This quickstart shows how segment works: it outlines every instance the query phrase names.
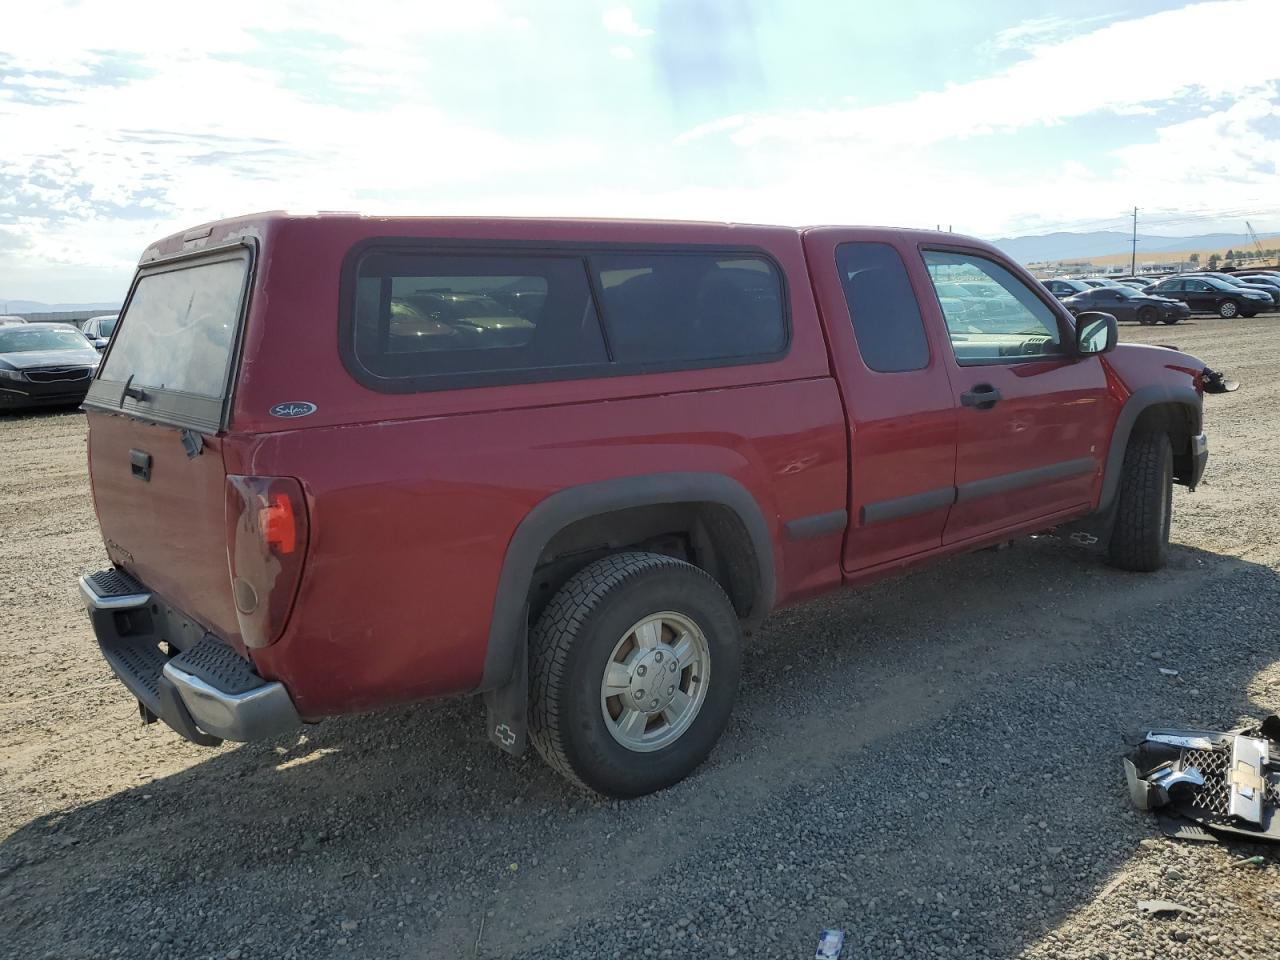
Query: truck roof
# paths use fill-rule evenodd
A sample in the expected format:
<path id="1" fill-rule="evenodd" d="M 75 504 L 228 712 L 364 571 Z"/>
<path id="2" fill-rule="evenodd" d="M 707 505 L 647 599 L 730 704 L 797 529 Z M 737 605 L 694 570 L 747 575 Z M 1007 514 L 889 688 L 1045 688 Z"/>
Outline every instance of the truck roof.
<path id="1" fill-rule="evenodd" d="M 536 233 L 541 240 L 619 240 L 641 242 L 683 241 L 692 243 L 723 242 L 743 244 L 787 234 L 800 236 L 810 232 L 830 230 L 855 231 L 868 237 L 911 234 L 923 241 L 985 243 L 955 233 L 889 226 L 820 224 L 796 226 L 716 221 L 621 218 L 588 218 L 464 216 L 395 216 L 342 211 L 292 212 L 275 209 L 207 222 L 170 235 L 152 244 L 143 255 L 141 263 L 237 236 L 257 236 L 271 227 L 310 222 L 344 232 L 361 232 L 372 236 L 383 231 L 401 236 L 416 229 L 435 236 L 474 236 L 498 234 L 515 226 L 522 239 Z"/>

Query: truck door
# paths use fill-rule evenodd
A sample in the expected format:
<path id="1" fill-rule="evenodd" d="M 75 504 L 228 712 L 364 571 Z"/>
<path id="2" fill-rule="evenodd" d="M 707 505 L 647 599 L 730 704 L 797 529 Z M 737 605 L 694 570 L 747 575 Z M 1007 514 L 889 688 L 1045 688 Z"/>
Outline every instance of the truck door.
<path id="1" fill-rule="evenodd" d="M 946 332 L 950 345 L 945 357 L 958 416 L 956 502 L 949 514 L 943 536 L 944 544 L 958 544 L 1040 519 L 1050 522 L 1087 509 L 1095 502 L 1119 402 L 1110 392 L 1101 358 L 1074 355 L 1073 329 L 1065 312 L 1035 281 L 1025 280 L 988 251 L 926 245 L 915 260 L 913 270 L 923 268 L 938 294 L 925 310 L 935 329 Z"/>
<path id="2" fill-rule="evenodd" d="M 821 228 L 805 232 L 805 249 L 845 408 L 850 439 L 849 522 L 842 558 L 845 572 L 864 570 L 938 548 L 953 499 L 957 417 L 939 338 L 931 337 L 922 317 L 918 297 L 932 295 L 926 278 L 912 282 L 903 257 L 917 254 L 889 232 Z"/>

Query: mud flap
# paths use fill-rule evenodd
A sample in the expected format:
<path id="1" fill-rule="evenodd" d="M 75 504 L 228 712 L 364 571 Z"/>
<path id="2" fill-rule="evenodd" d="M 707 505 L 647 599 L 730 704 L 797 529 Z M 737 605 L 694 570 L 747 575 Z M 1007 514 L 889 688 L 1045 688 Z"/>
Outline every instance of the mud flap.
<path id="1" fill-rule="evenodd" d="M 503 686 L 484 692 L 483 696 L 486 709 L 486 721 L 488 738 L 502 750 L 515 756 L 521 756 L 527 748 L 528 686 L 528 612 L 527 606 L 521 620 L 521 635 L 516 643 L 515 660 L 510 678 Z"/>
<path id="2" fill-rule="evenodd" d="M 1075 546 L 1092 552 L 1101 553 L 1107 551 L 1114 526 L 1117 496 L 1108 508 L 1056 528 L 1052 533 Z"/>

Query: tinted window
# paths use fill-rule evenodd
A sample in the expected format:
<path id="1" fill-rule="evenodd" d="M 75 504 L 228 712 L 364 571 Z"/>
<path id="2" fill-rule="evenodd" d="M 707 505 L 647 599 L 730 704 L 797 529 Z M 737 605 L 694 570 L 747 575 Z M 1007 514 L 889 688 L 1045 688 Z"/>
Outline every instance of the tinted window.
<path id="1" fill-rule="evenodd" d="M 661 364 L 768 356 L 779 353 L 787 345 L 781 281 L 771 262 L 759 257 L 689 253 L 621 253 L 596 255 L 591 258 L 602 299 L 602 310 L 615 360 L 621 363 Z"/>
<path id="2" fill-rule="evenodd" d="M 120 321 L 119 328 L 99 378 L 116 382 L 131 381 L 132 387 L 150 387 L 211 399 L 221 399 L 226 391 L 231 356 L 243 301 L 248 265 L 247 254 L 236 254 L 227 259 L 195 263 L 141 276 Z"/>
<path id="3" fill-rule="evenodd" d="M 366 370 L 380 378 L 405 378 L 568 367 L 605 362 L 608 358 L 590 290 L 584 260 L 578 257 L 450 254 L 419 252 L 375 252 L 363 256 L 357 267 L 354 324 L 355 355 Z"/>
<path id="4" fill-rule="evenodd" d="M 869 369 L 881 372 L 898 372 L 922 369 L 929 364 L 929 350 L 918 305 L 901 258 L 893 247 L 883 243 L 859 242 L 840 244 L 836 252 L 836 261 L 860 354 Z"/>
<path id="5" fill-rule="evenodd" d="M 997 262 L 971 254 L 925 250 L 924 258 L 944 315 L 957 361 L 962 364 L 977 364 L 1061 355 L 1060 334 L 1055 314 L 1025 283 Z M 973 294 L 973 288 L 983 287 L 982 295 Z"/>

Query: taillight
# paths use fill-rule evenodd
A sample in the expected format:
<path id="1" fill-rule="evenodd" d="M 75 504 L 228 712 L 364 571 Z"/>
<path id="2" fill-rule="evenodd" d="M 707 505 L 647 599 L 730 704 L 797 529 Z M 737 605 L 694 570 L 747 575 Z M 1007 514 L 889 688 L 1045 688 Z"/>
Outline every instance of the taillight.
<path id="1" fill-rule="evenodd" d="M 247 647 L 265 647 L 280 638 L 287 622 L 300 582 L 309 531 L 307 513 L 301 485 L 292 478 L 228 475 L 227 480 L 226 513 L 229 571 L 241 636 Z"/>

